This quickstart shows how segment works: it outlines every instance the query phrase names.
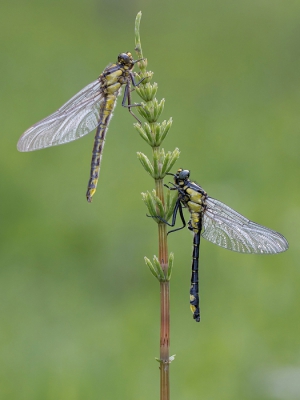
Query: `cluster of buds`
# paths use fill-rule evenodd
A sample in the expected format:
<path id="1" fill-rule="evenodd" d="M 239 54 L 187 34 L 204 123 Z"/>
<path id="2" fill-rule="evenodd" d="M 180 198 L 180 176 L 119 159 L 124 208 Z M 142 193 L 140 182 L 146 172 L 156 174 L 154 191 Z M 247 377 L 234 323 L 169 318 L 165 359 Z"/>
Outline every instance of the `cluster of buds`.
<path id="1" fill-rule="evenodd" d="M 139 60 L 137 64 L 140 70 L 136 75 L 136 80 L 141 83 L 135 88 L 136 92 L 142 99 L 140 105 L 136 107 L 137 111 L 145 122 L 137 123 L 134 124 L 135 128 L 140 135 L 152 149 L 152 162 L 144 153 L 138 152 L 137 156 L 146 172 L 155 180 L 155 190 L 141 194 L 148 211 L 150 218 L 158 224 L 163 224 L 171 218 L 178 195 L 177 190 L 174 196 L 170 195 L 172 191 L 168 190 L 165 199 L 163 192 L 163 180 L 166 175 L 172 168 L 179 157 L 180 153 L 178 148 L 172 151 L 166 151 L 160 147 L 169 132 L 172 125 L 172 118 L 159 123 L 158 121 L 164 109 L 165 100 L 158 101 L 156 98 L 158 87 L 157 83 L 151 83 L 153 76 L 153 72 L 147 70 L 147 59 L 143 57 L 139 34 L 139 23 L 140 17 L 139 13 L 136 22 L 136 45 L 135 49 Z M 174 255 L 171 253 L 168 257 L 168 266 L 167 271 L 162 269 L 161 262 L 155 255 L 152 262 L 145 256 L 145 261 L 151 272 L 159 281 L 166 281 L 170 279 L 173 263 Z"/>

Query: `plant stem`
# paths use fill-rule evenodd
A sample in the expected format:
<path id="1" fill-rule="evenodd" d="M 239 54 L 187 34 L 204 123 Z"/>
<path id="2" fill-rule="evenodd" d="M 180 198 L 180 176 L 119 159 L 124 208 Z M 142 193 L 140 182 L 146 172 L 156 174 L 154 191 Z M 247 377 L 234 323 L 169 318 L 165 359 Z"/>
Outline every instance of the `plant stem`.
<path id="1" fill-rule="evenodd" d="M 160 283 L 161 312 L 160 340 L 160 400 L 169 400 L 170 398 L 169 371 L 169 360 L 170 330 L 170 323 L 169 294 L 169 281 Z"/>
<path id="2" fill-rule="evenodd" d="M 158 225 L 158 238 L 159 254 L 158 258 L 154 256 L 153 263 L 145 256 L 145 261 L 151 272 L 160 281 L 160 356 L 158 360 L 160 364 L 160 400 L 170 400 L 170 384 L 169 379 L 170 361 L 174 358 L 169 356 L 170 340 L 170 280 L 173 263 L 173 254 L 168 255 L 167 236 L 167 226 L 161 219 L 165 220 L 170 218 L 173 212 L 176 198 L 172 201 L 169 194 L 166 197 L 166 203 L 165 205 L 163 178 L 170 170 L 180 155 L 178 148 L 171 152 L 165 152 L 160 146 L 167 134 L 172 124 L 172 119 L 158 123 L 157 121 L 163 110 L 164 104 L 164 98 L 159 103 L 155 97 L 157 90 L 157 84 L 149 84 L 154 73 L 146 71 L 147 63 L 147 59 L 143 57 L 139 31 L 141 16 L 138 12 L 135 23 L 135 48 L 139 60 L 142 60 L 138 64 L 140 71 L 138 74 L 138 78 L 141 82 L 136 91 L 143 101 L 143 105 L 136 109 L 147 122 L 143 124 L 134 124 L 141 137 L 152 147 L 153 160 L 152 164 L 147 156 L 139 152 L 138 156 L 144 168 L 155 179 L 155 190 L 151 193 L 142 193 L 143 198 L 153 219 Z"/>
<path id="3" fill-rule="evenodd" d="M 170 400 L 170 388 L 169 371 L 170 367 L 169 360 L 170 336 L 170 283 L 169 280 L 160 282 L 160 355 L 160 400 Z M 167 277 L 168 263 L 168 252 L 167 239 L 166 224 L 162 223 L 158 223 L 158 230 L 159 252 L 159 260 L 164 273 Z M 163 181 L 161 179 L 155 181 L 157 195 L 164 205 Z"/>

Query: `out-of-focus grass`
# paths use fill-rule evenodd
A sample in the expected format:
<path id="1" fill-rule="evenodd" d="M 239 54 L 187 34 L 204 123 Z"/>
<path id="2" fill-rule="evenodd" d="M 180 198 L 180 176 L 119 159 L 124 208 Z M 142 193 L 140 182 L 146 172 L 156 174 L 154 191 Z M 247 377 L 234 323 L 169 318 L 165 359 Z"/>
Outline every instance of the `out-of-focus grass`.
<path id="1" fill-rule="evenodd" d="M 178 354 L 172 366 L 172 399 L 270 399 L 268 380 L 264 380 L 264 371 L 298 365 L 299 317 L 299 156 L 300 96 L 298 40 L 300 5 L 296 2 L 271 1 L 233 2 L 215 1 L 162 3 L 53 1 L 49 4 L 33 1 L 7 2 L 1 6 L 0 23 L 1 76 L 0 81 L 1 96 L 0 219 L 1 376 L 0 397 L 7 400 L 39 399 L 152 399 L 158 396 L 158 375 L 154 358 L 158 353 L 158 286 L 143 264 L 143 256 L 157 253 L 156 226 L 146 218 L 139 192 L 151 189 L 151 181 L 139 166 L 135 153 L 147 149 L 132 127 L 134 121 L 119 103 L 109 129 L 98 190 L 92 204 L 86 204 L 85 192 L 89 171 L 93 134 L 69 145 L 27 154 L 19 154 L 15 148 L 19 135 L 32 124 L 52 112 L 97 76 L 122 51 L 134 51 L 134 16 L 142 8 L 141 32 L 144 50 L 159 86 L 159 96 L 166 97 L 166 115 L 173 115 L 174 125 L 165 146 L 171 149 L 178 146 L 181 150 L 180 167 L 191 169 L 193 178 L 209 193 L 254 220 L 283 233 L 290 242 L 289 252 L 276 256 L 249 256 L 231 253 L 203 241 L 201 248 L 201 293 L 202 323 L 193 323 L 188 301 L 191 255 L 191 237 L 186 230 L 169 236 L 169 248 L 175 252 L 175 265 L 171 285 L 172 353 Z"/>

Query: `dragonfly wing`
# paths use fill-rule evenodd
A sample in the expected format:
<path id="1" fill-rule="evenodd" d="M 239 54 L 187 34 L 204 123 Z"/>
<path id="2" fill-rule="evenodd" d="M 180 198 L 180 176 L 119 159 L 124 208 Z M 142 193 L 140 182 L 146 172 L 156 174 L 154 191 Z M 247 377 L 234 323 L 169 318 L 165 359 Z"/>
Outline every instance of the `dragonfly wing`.
<path id="1" fill-rule="evenodd" d="M 84 88 L 54 113 L 30 127 L 19 139 L 17 147 L 19 151 L 26 152 L 66 143 L 73 141 L 87 134 L 97 127 L 99 122 L 100 104 L 103 99 L 103 93 L 98 79 Z"/>
<path id="2" fill-rule="evenodd" d="M 288 243 L 284 237 L 279 233 L 249 220 L 218 200 L 208 197 L 206 201 L 207 207 L 204 213 L 203 222 L 203 230 L 201 234 L 204 238 L 217 245 L 230 250 L 243 253 L 278 253 L 288 249 Z"/>

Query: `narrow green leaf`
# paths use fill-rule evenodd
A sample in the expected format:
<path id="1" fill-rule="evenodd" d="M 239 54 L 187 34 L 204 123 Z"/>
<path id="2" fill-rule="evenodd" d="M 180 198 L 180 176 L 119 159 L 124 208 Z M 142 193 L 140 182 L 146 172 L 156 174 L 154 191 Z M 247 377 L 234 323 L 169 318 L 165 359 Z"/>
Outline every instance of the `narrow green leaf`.
<path id="1" fill-rule="evenodd" d="M 151 146 L 152 147 L 154 146 L 154 142 L 153 135 L 151 130 L 151 126 L 146 122 L 144 125 L 144 131 L 149 141 L 149 143 Z"/>
<path id="2" fill-rule="evenodd" d="M 172 125 L 172 118 L 170 118 L 168 122 L 164 121 L 165 124 L 164 125 L 162 130 L 161 139 L 161 143 L 164 140 L 168 133 Z"/>
<path id="3" fill-rule="evenodd" d="M 151 115 L 149 113 L 148 106 L 146 109 L 146 104 L 142 102 L 142 106 L 138 107 L 137 108 L 139 114 L 145 119 L 149 122 L 153 122 L 151 120 Z"/>
<path id="4" fill-rule="evenodd" d="M 157 216 L 156 203 L 156 199 L 155 201 L 156 196 L 156 192 L 154 195 L 148 192 L 144 193 L 142 193 L 142 198 L 144 202 L 148 209 L 149 213 L 150 216 L 154 218 L 150 218 L 153 220 L 157 223 L 161 222 L 160 221 L 159 219 L 155 218 Z"/>
<path id="5" fill-rule="evenodd" d="M 153 276 L 159 280 L 160 280 L 160 278 L 157 271 L 152 264 L 150 260 L 146 257 L 144 257 L 145 262 Z"/>
<path id="6" fill-rule="evenodd" d="M 154 255 L 153 260 L 153 264 L 154 264 L 159 277 L 160 281 L 166 281 L 166 278 L 164 272 L 158 259 L 157 256 Z"/>
<path id="7" fill-rule="evenodd" d="M 172 168 L 175 163 L 178 159 L 180 155 L 180 152 L 178 148 L 176 148 L 171 154 L 171 156 L 167 167 L 165 171 L 165 173 L 168 173 Z"/>
<path id="8" fill-rule="evenodd" d="M 171 278 L 174 262 L 174 253 L 170 253 L 168 263 L 168 269 L 167 276 L 167 280 L 170 280 Z"/>
<path id="9" fill-rule="evenodd" d="M 175 195 L 170 195 L 170 203 L 168 208 L 166 208 L 166 220 L 168 221 L 172 216 L 174 211 L 175 205 L 178 199 L 178 194 L 177 192 L 173 194 Z"/>
<path id="10" fill-rule="evenodd" d="M 152 101 L 155 96 L 157 92 L 158 88 L 158 86 L 156 82 L 155 81 L 152 85 L 152 89 L 151 87 L 152 91 L 151 95 L 151 99 Z"/>
<path id="11" fill-rule="evenodd" d="M 167 152 L 167 154 L 166 154 L 164 159 L 163 162 L 162 166 L 161 171 L 162 176 L 164 177 L 166 172 L 169 165 L 170 160 L 171 156 L 171 152 Z"/>
<path id="12" fill-rule="evenodd" d="M 154 174 L 153 172 L 154 179 L 159 179 L 160 174 L 159 167 L 159 156 L 160 156 L 159 152 L 160 151 L 155 149 L 153 152 L 153 168 Z"/>
<path id="13" fill-rule="evenodd" d="M 135 123 L 134 126 L 135 128 L 138 132 L 141 137 L 151 146 L 151 142 L 149 142 L 149 140 L 145 131 L 141 126 L 139 123 Z"/>
<path id="14" fill-rule="evenodd" d="M 162 99 L 160 103 L 157 105 L 156 114 L 156 120 L 158 119 L 163 111 L 165 102 L 165 99 Z"/>
<path id="15" fill-rule="evenodd" d="M 156 205 L 159 211 L 158 215 L 163 218 L 165 218 L 165 212 L 164 207 L 162 202 L 158 196 L 157 195 L 155 199 L 156 201 Z"/>
<path id="16" fill-rule="evenodd" d="M 140 38 L 140 32 L 139 34 L 140 27 L 140 23 L 142 15 L 141 11 L 138 13 L 136 17 L 135 24 L 135 51 L 137 52 L 139 60 L 143 58 L 142 48 Z"/>
<path id="17" fill-rule="evenodd" d="M 146 155 L 140 152 L 137 152 L 137 154 L 138 158 L 146 171 L 153 177 L 154 175 L 154 171 L 153 167 L 150 162 Z"/>
<path id="18" fill-rule="evenodd" d="M 161 135 L 161 127 L 159 123 L 155 124 L 154 132 L 155 140 L 155 145 L 158 147 L 161 143 L 161 139 L 160 141 Z"/>

